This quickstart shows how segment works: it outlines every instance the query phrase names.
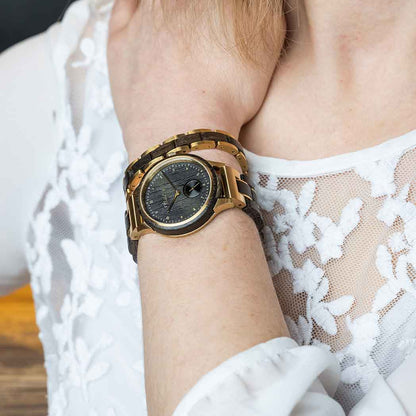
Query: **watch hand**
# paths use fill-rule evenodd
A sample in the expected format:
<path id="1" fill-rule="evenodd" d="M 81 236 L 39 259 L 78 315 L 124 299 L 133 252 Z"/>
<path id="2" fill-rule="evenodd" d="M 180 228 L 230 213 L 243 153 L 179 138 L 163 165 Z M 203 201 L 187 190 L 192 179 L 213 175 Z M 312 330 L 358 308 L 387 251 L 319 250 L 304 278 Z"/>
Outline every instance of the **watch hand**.
<path id="1" fill-rule="evenodd" d="M 199 183 L 195 184 L 194 186 L 190 188 L 188 192 L 190 192 L 194 190 L 198 185 L 199 187 Z"/>
<path id="2" fill-rule="evenodd" d="M 171 181 L 167 175 L 162 171 L 162 173 L 165 177 L 169 183 L 175 190 L 175 191 L 177 190 L 175 186 Z"/>
<path id="3" fill-rule="evenodd" d="M 175 192 L 175 193 L 174 197 L 170 205 L 169 204 L 168 212 L 170 212 L 170 211 L 173 206 L 173 205 L 180 193 L 177 189 Z"/>

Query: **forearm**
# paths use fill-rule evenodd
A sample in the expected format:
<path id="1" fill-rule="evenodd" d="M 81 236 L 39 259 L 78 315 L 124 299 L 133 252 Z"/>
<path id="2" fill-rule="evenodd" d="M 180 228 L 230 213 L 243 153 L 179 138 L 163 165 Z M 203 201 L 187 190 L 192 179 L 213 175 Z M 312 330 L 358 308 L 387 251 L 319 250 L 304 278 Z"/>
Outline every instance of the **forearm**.
<path id="1" fill-rule="evenodd" d="M 214 221 L 198 232 L 184 238 L 169 238 L 154 234 L 145 235 L 139 242 L 138 260 L 143 313 L 146 379 L 146 389 L 150 416 L 170 415 L 182 397 L 196 382 L 203 375 L 229 357 L 252 346 L 275 337 L 288 335 L 270 277 L 258 232 L 251 218 L 237 208 L 222 213 Z M 235 159 L 226 153 L 215 150 L 201 154 L 209 159 L 236 165 Z M 167 135 L 178 132 L 172 129 Z"/>
<path id="2" fill-rule="evenodd" d="M 253 221 L 238 208 L 222 212 L 203 229 L 187 237 L 170 238 L 154 234 L 146 234 L 139 240 L 138 259 L 143 312 L 146 382 L 149 416 L 166 416 L 171 414 L 182 397 L 202 375 L 232 355 L 263 341 L 286 334 L 286 329 L 271 280 L 258 233 Z M 130 160 L 137 158 L 146 149 L 175 134 L 199 128 L 220 129 L 237 136 L 242 125 L 256 113 L 262 102 L 278 57 L 262 52 L 262 70 L 244 63 L 231 52 L 234 41 L 215 42 L 211 40 L 206 19 L 201 19 L 196 31 L 180 30 L 190 27 L 185 21 L 181 26 L 168 26 L 161 17 L 160 2 L 128 0 L 118 0 L 114 6 L 108 45 L 108 59 L 114 103 L 123 133 Z M 200 156 L 240 167 L 232 156 L 217 150 L 206 150 Z M 179 17 L 182 10 L 172 3 Z M 184 42 L 184 33 L 192 42 Z"/>
<path id="3" fill-rule="evenodd" d="M 235 209 L 221 214 L 210 224 L 198 233 L 179 239 L 164 238 L 158 235 L 149 235 L 142 239 L 139 246 L 139 269 L 142 298 L 146 370 L 146 386 L 150 416 L 171 414 L 181 398 L 201 376 L 229 357 L 258 343 L 287 334 L 256 229 L 251 219 L 239 210 Z"/>

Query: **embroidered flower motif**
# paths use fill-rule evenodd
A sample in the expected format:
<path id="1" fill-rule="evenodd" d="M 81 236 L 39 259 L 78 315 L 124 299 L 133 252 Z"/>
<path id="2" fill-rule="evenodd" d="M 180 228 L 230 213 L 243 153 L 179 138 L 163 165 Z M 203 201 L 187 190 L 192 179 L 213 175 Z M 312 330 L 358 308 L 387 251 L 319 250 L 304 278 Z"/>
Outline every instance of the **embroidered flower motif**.
<path id="1" fill-rule="evenodd" d="M 415 248 L 411 249 L 408 254 L 401 254 L 393 265 L 393 259 L 391 254 L 386 246 L 380 245 L 377 250 L 376 263 L 377 268 L 381 276 L 387 280 L 385 284 L 377 291 L 372 308 L 373 311 L 379 311 L 396 299 L 401 291 L 403 291 L 410 294 L 416 298 L 416 285 L 409 275 L 408 270 L 409 265 L 414 266 L 416 265 L 415 260 Z"/>
<path id="2" fill-rule="evenodd" d="M 379 374 L 378 368 L 371 356 L 373 350 L 376 343 L 377 338 L 380 334 L 379 321 L 379 316 L 375 313 L 367 313 L 354 320 L 349 316 L 346 317 L 346 323 L 352 337 L 351 343 L 343 350 L 337 353 L 340 363 L 343 364 L 348 362 L 341 372 L 341 381 L 347 384 L 352 384 L 359 383 L 364 393 L 367 392 L 371 386 L 374 380 Z M 353 364 L 349 364 L 348 360 L 352 360 Z"/>
<path id="3" fill-rule="evenodd" d="M 107 61 L 105 48 L 95 46 L 105 43 L 108 35 L 108 24 L 104 22 L 98 21 L 94 27 L 94 39 L 87 37 L 83 39 L 80 44 L 80 50 L 84 56 L 83 60 L 72 63 L 72 67 L 75 68 L 91 66 L 100 76 L 92 83 L 88 96 L 87 108 L 95 112 L 99 117 L 104 118 L 111 113 L 114 107 L 111 92 L 110 84 L 108 78 Z"/>
<path id="4" fill-rule="evenodd" d="M 30 227 L 30 242 L 27 249 L 37 310 L 37 320 L 42 329 L 40 337 L 45 347 L 45 365 L 51 382 L 48 386 L 49 402 L 49 415 L 54 416 L 64 416 L 68 405 L 68 394 L 74 395 L 70 403 L 85 413 L 97 411 L 92 404 L 98 398 L 90 396 L 90 386 L 117 370 L 111 366 L 110 354 L 103 354 L 108 349 L 117 347 L 118 361 L 127 360 L 118 340 L 109 335 L 98 325 L 100 314 L 106 313 L 111 316 L 111 308 L 118 307 L 128 308 L 129 324 L 137 330 L 137 345 L 140 345 L 141 319 L 136 269 L 128 254 L 124 239 L 120 251 L 118 238 L 123 232 L 123 220 L 120 214 L 120 227 L 113 228 L 113 222 L 108 220 L 108 208 L 103 203 L 110 201 L 110 192 L 115 182 L 120 182 L 126 156 L 119 137 L 120 147 L 110 152 L 107 161 L 100 151 L 98 160 L 91 148 L 95 147 L 93 129 L 88 122 L 83 122 L 78 133 L 74 131 L 68 97 L 64 97 L 66 103 L 62 105 L 58 120 L 63 142 L 57 156 L 57 164 Z M 81 49 L 84 59 L 74 64 L 74 68 L 87 67 L 88 79 L 93 81 L 85 90 L 85 121 L 93 114 L 102 117 L 111 112 L 112 106 L 106 63 L 107 15 L 103 16 L 105 22 L 96 22 L 93 37 L 82 40 Z M 129 388 L 135 393 L 137 414 L 146 414 L 145 409 L 141 408 L 142 380 L 138 377 L 130 379 Z M 59 75 L 65 86 L 64 62 L 71 52 L 67 44 L 56 56 L 61 58 L 59 65 Z M 77 41 L 72 34 L 73 27 L 64 23 L 61 33 L 71 32 L 71 45 Z M 103 414 L 101 410 L 96 414 L 116 415 L 116 409 L 109 405 Z M 120 213 L 123 201 L 120 187 Z"/>
<path id="5" fill-rule="evenodd" d="M 296 323 L 289 315 L 285 315 L 285 320 L 289 331 L 292 338 L 300 345 L 308 345 L 311 341 L 311 326 L 304 316 L 299 315 Z"/>
<path id="6" fill-rule="evenodd" d="M 410 222 L 416 218 L 416 207 L 413 203 L 407 202 L 408 197 L 410 188 L 410 184 L 406 184 L 397 196 L 398 197 L 388 197 L 384 202 L 382 207 L 377 214 L 377 218 L 382 221 L 388 226 L 392 226 L 397 217 L 401 217 L 404 222 Z M 413 236 L 414 239 L 416 236 Z"/>
<path id="7" fill-rule="evenodd" d="M 371 183 L 371 195 L 374 197 L 378 197 L 395 194 L 396 186 L 394 180 L 394 175 L 397 164 L 401 156 L 396 156 L 390 159 L 366 162 L 361 164 L 355 168 L 355 172 L 365 180 Z"/>
<path id="8" fill-rule="evenodd" d="M 124 344 L 140 345 L 141 320 L 136 266 L 127 255 L 121 217 L 119 226 L 109 226 L 107 214 L 115 209 L 108 201 L 120 200 L 117 210 L 121 212 L 123 199 L 110 193 L 112 187 L 118 186 L 126 159 L 121 146 L 108 152 L 108 159 L 100 148 L 95 155 L 93 148 L 102 139 L 94 128 L 97 119 L 114 115 L 108 79 L 105 48 L 111 0 L 96 0 L 93 10 L 94 28 L 80 43 L 82 58 L 73 64 L 74 70 L 84 67 L 87 77 L 82 125 L 78 134 L 74 132 L 68 96 L 63 92 L 63 105 L 58 115 L 59 129 L 64 141 L 58 156 L 58 165 L 31 225 L 32 239 L 27 250 L 32 276 L 32 285 L 37 305 L 37 320 L 42 328 L 41 339 L 45 346 L 46 364 L 49 377 L 49 415 L 65 416 L 69 396 L 81 414 L 112 416 L 123 414 L 124 403 L 118 406 L 104 396 L 91 395 L 90 390 L 114 383 L 113 376 L 119 366 L 114 366 L 110 357 L 116 356 L 125 363 L 136 414 L 146 414 L 142 385 L 143 363 L 140 359 L 140 350 L 132 357 L 127 357 L 129 351 Z M 340 334 L 340 316 L 349 312 L 353 306 L 354 298 L 348 295 L 333 299 L 332 267 L 343 260 L 343 245 L 347 236 L 359 225 L 362 202 L 357 198 L 351 199 L 341 212 L 318 212 L 316 201 L 319 179 L 311 180 L 298 189 L 298 183 L 290 190 L 290 179 L 279 180 L 276 176 L 263 174 L 262 182 L 267 186 L 257 186 L 259 201 L 269 220 L 276 210 L 275 222 L 265 228 L 265 249 L 271 272 L 276 276 L 290 276 L 296 303 L 301 298 L 306 312 L 298 317 L 298 308 L 289 311 L 295 318 L 286 317 L 291 334 L 301 344 L 310 344 L 329 349 L 329 345 L 316 338 L 322 334 Z M 403 225 L 403 230 L 391 234 L 378 249 L 376 257 L 377 267 L 385 282 L 376 297 L 372 312 L 353 319 L 348 316 L 345 321 L 351 336 L 351 343 L 336 353 L 341 363 L 343 383 L 356 385 L 349 391 L 367 390 L 378 371 L 377 342 L 383 343 L 378 321 L 388 306 L 404 293 L 412 293 L 414 287 L 409 271 L 416 268 L 416 213 L 414 204 L 408 201 L 411 195 L 409 184 L 397 196 L 394 172 L 398 158 L 357 167 L 356 173 L 371 185 L 371 193 L 382 206 L 377 217 L 387 226 Z M 70 63 L 65 62 L 77 40 L 73 25 L 68 25 L 61 31 L 63 39 L 54 54 L 54 61 L 58 66 L 58 79 L 63 86 L 66 81 L 64 70 Z M 101 325 L 109 316 L 127 318 L 121 325 L 109 327 L 116 333 L 108 336 Z M 391 348 L 404 356 L 414 349 L 414 341 L 410 336 Z M 75 32 L 85 19 L 87 7 L 83 7 Z M 122 329 L 129 324 L 134 330 L 126 337 Z M 100 126 L 111 120 L 101 120 Z"/>
<path id="9" fill-rule="evenodd" d="M 311 220 L 318 228 L 321 234 L 321 236 L 315 244 L 316 249 L 319 251 L 322 263 L 325 265 L 330 259 L 338 259 L 343 255 L 342 248 L 345 239 L 353 230 L 358 224 L 360 220 L 359 212 L 363 204 L 359 198 L 351 199 L 343 210 L 338 224 L 333 223 L 330 218 L 319 216 L 315 213 L 311 213 Z"/>
<path id="10" fill-rule="evenodd" d="M 76 338 L 75 343 L 75 358 L 77 361 L 77 365 L 72 364 L 70 368 L 70 372 L 73 384 L 81 387 L 85 400 L 87 400 L 88 396 L 87 388 L 88 384 L 104 376 L 108 371 L 111 365 L 107 362 L 99 361 L 94 361 L 93 358 L 97 348 L 90 350 L 82 338 Z"/>
<path id="11" fill-rule="evenodd" d="M 406 249 L 410 249 L 410 246 L 408 245 L 406 240 L 404 234 L 400 232 L 396 232 L 391 235 L 388 241 L 388 245 L 392 251 L 394 253 L 398 253 Z"/>
<path id="12" fill-rule="evenodd" d="M 403 222 L 403 232 L 396 232 L 391 235 L 388 241 L 388 246 L 384 245 L 379 245 L 377 249 L 376 258 L 376 267 L 382 277 L 386 279 L 386 283 L 379 288 L 374 299 L 372 309 L 374 311 L 379 311 L 394 301 L 403 292 L 410 294 L 416 298 L 416 286 L 409 272 L 409 267 L 416 269 L 416 206 L 407 200 L 410 187 L 408 183 L 403 188 L 397 197 L 389 197 L 384 203 L 378 214 L 378 218 L 391 227 L 395 221 L 399 216 Z"/>
<path id="13" fill-rule="evenodd" d="M 89 103 L 89 107 L 98 114 L 101 118 L 105 118 L 113 109 L 114 104 L 112 99 L 110 85 L 108 84 L 104 84 L 100 86 L 95 87 L 91 92 Z"/>
<path id="14" fill-rule="evenodd" d="M 284 209 L 284 214 L 277 214 L 274 221 L 276 233 L 283 233 L 287 232 L 287 236 L 288 242 L 292 244 L 296 251 L 300 254 L 304 253 L 306 249 L 312 246 L 316 242 L 313 232 L 315 226 L 310 215 L 307 214 L 311 206 L 313 200 L 316 185 L 314 181 L 309 181 L 302 187 L 298 200 L 293 192 L 285 189 L 278 190 L 276 194 L 276 200 Z"/>
<path id="15" fill-rule="evenodd" d="M 337 334 L 337 325 L 334 316 L 339 316 L 344 314 L 351 308 L 354 301 L 354 296 L 346 295 L 331 301 L 327 302 L 323 300 L 328 293 L 329 287 L 329 282 L 325 275 L 323 270 L 316 266 L 308 258 L 302 268 L 294 269 L 292 273 L 293 278 L 294 292 L 297 293 L 305 292 L 307 294 L 306 309 L 306 313 L 304 317 L 300 316 L 296 325 L 290 318 L 287 318 L 289 329 L 293 329 L 298 342 L 302 344 L 309 344 L 312 340 L 313 321 L 328 334 L 333 335 Z"/>
<path id="16" fill-rule="evenodd" d="M 55 322 L 52 327 L 59 353 L 58 358 L 58 363 L 59 373 L 64 381 L 63 383 L 69 383 L 74 386 L 81 388 L 84 400 L 88 401 L 88 384 L 100 378 L 108 371 L 110 367 L 109 363 L 102 361 L 96 361 L 95 358 L 99 351 L 109 347 L 113 342 L 112 337 L 108 335 L 104 335 L 92 348 L 88 348 L 84 339 L 78 337 L 74 340 L 73 336 L 74 332 L 74 328 L 78 319 L 84 315 L 90 318 L 95 318 L 102 303 L 102 299 L 92 293 L 88 287 L 88 278 L 85 272 L 85 263 L 80 259 L 81 253 L 70 240 L 64 240 L 62 244 L 67 256 L 71 259 L 69 261 L 72 267 L 76 261 L 82 263 L 73 267 L 73 279 L 71 283 L 71 290 L 70 294 L 65 295 L 60 312 L 61 323 Z M 87 278 L 86 282 L 81 282 L 82 278 Z M 80 273 L 80 279 L 77 273 Z"/>
<path id="17" fill-rule="evenodd" d="M 298 293 L 305 292 L 310 295 L 313 295 L 317 290 L 321 282 L 324 275 L 324 271 L 318 267 L 315 266 L 310 259 L 306 260 L 306 261 L 301 269 L 294 269 L 292 274 L 293 278 L 293 285 L 294 293 Z"/>
<path id="18" fill-rule="evenodd" d="M 372 311 L 378 311 L 382 309 L 395 299 L 402 288 L 400 282 L 395 278 L 392 261 L 392 257 L 386 246 L 380 245 L 377 250 L 376 261 L 376 266 L 382 277 L 383 277 L 388 281 L 378 290 L 373 302 Z M 403 269 L 403 261 L 406 257 L 401 257 L 400 266 L 398 271 L 402 280 L 404 276 L 402 275 Z M 397 264 L 399 267 L 399 262 Z"/>
<path id="19" fill-rule="evenodd" d="M 376 342 L 376 338 L 380 335 L 379 322 L 378 324 L 379 316 L 375 313 L 367 313 L 353 320 L 348 314 L 346 317 L 346 324 L 352 336 L 352 341 L 346 350 L 346 354 L 349 354 L 355 357 L 361 362 L 365 362 L 371 354 L 371 353 Z"/>
<path id="20" fill-rule="evenodd" d="M 316 186 L 315 181 L 309 181 L 302 187 L 298 200 L 292 191 L 282 189 L 275 191 L 275 199 L 284 209 L 284 214 L 275 214 L 274 223 L 275 224 L 274 231 L 278 234 L 285 233 L 288 241 L 295 249 L 297 253 L 303 254 L 307 248 L 314 247 L 318 250 L 323 264 L 325 264 L 331 259 L 336 259 L 342 257 L 342 246 L 346 238 L 358 224 L 360 220 L 359 212 L 363 204 L 360 198 L 351 199 L 342 211 L 338 225 L 329 218 L 319 215 L 315 212 L 310 212 Z M 265 194 L 266 198 L 266 206 L 267 210 L 273 209 L 274 205 L 270 191 L 267 191 L 264 187 L 259 187 L 259 196 Z M 315 231 L 316 227 L 319 231 L 321 236 L 316 236 Z"/>
<path id="21" fill-rule="evenodd" d="M 64 141 L 64 146 L 58 151 L 58 167 L 66 169 L 66 172 L 62 174 L 68 181 L 71 186 L 73 191 L 76 191 L 89 184 L 89 177 L 88 179 L 90 157 L 87 153 L 90 144 L 91 136 L 91 127 L 83 125 L 77 138 L 69 135 L 68 140 Z"/>
<path id="22" fill-rule="evenodd" d="M 279 182 L 278 178 L 274 175 L 270 175 L 267 182 L 267 186 L 257 186 L 256 189 L 257 199 L 260 207 L 264 210 L 268 212 L 272 211 L 276 202 L 276 195 L 277 187 Z"/>
<path id="23" fill-rule="evenodd" d="M 279 240 L 279 244 L 276 244 L 276 240 L 274 234 L 269 226 L 265 226 L 263 231 L 264 239 L 264 245 L 265 253 L 268 258 L 268 262 L 269 268 L 272 274 L 276 275 L 283 269 L 292 270 L 294 269 L 290 255 L 289 250 L 289 243 L 287 237 L 283 235 Z"/>
<path id="24" fill-rule="evenodd" d="M 57 388 L 52 394 L 51 392 L 49 407 L 49 412 L 51 416 L 64 416 L 64 411 L 67 406 L 68 402 L 67 402 L 65 390 L 63 385 L 60 383 Z"/>
<path id="25" fill-rule="evenodd" d="M 84 198 L 80 196 L 76 196 L 72 201 L 69 207 L 69 211 L 71 222 L 75 225 L 85 227 L 90 230 L 94 230 L 97 226 L 99 220 L 97 212 L 93 210 L 91 206 L 86 202 Z"/>
<path id="26" fill-rule="evenodd" d="M 276 214 L 274 220 L 274 229 L 276 237 L 269 227 L 265 227 L 265 249 L 271 271 L 275 276 L 283 269 L 291 273 L 294 293 L 307 293 L 305 316 L 299 316 L 297 322 L 288 316 L 286 318 L 290 332 L 300 344 L 309 344 L 313 342 L 312 333 L 314 323 L 330 335 L 334 335 L 338 332 L 335 317 L 340 316 L 349 311 L 354 301 L 354 296 L 345 295 L 329 302 L 323 301 L 329 290 L 329 281 L 323 270 L 315 265 L 309 257 L 300 268 L 294 266 L 289 246 L 293 246 L 297 253 L 302 254 L 309 248 L 314 247 L 319 251 L 323 265 L 333 258 L 339 258 L 343 255 L 341 247 L 347 235 L 358 225 L 360 218 L 358 213 L 362 206 L 362 201 L 358 198 L 350 200 L 343 210 L 338 225 L 329 218 L 321 216 L 314 212 L 310 212 L 315 193 L 316 185 L 314 181 L 309 181 L 302 186 L 298 199 L 292 191 L 284 189 L 279 189 L 274 192 L 276 201 L 284 210 L 284 214 Z M 273 209 L 274 203 L 269 192 L 260 187 L 267 197 L 266 209 Z M 321 233 L 318 237 L 316 229 Z"/>
<path id="27" fill-rule="evenodd" d="M 83 244 L 79 246 L 72 240 L 65 239 L 60 242 L 67 261 L 72 273 L 71 288 L 71 293 L 84 295 L 88 293 L 88 286 L 93 282 L 100 280 L 105 282 L 107 279 L 108 271 L 98 267 L 93 262 L 91 248 Z"/>
<path id="28" fill-rule="evenodd" d="M 84 59 L 81 61 L 77 61 L 72 63 L 72 67 L 74 68 L 83 67 L 89 66 L 92 62 L 96 53 L 96 49 L 94 41 L 91 38 L 87 37 L 83 39 L 82 39 L 80 43 L 79 49 L 82 54 L 84 55 Z"/>
<path id="29" fill-rule="evenodd" d="M 36 214 L 32 221 L 31 227 L 34 238 L 33 244 L 28 246 L 31 264 L 31 285 L 33 292 L 37 295 L 41 293 L 48 294 L 51 289 L 52 262 L 49 253 L 49 247 L 52 229 L 50 222 L 51 210 L 57 206 L 59 202 L 57 195 L 52 189 L 48 188 L 44 198 L 43 206 L 44 210 Z"/>

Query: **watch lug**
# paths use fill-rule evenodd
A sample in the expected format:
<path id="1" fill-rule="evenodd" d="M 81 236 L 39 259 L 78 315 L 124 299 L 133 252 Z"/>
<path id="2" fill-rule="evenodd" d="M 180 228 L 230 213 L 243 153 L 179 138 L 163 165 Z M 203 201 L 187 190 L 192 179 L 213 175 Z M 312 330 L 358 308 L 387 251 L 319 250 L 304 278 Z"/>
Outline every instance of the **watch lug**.
<path id="1" fill-rule="evenodd" d="M 236 205 L 232 199 L 230 198 L 223 198 L 219 197 L 213 209 L 216 215 L 220 213 L 225 210 L 236 207 Z"/>
<path id="2" fill-rule="evenodd" d="M 218 199 L 214 207 L 214 212 L 217 214 L 227 209 L 236 207 L 240 208 L 244 208 L 246 204 L 244 196 L 239 192 L 237 184 L 237 178 L 239 177 L 239 173 L 233 168 L 222 163 L 214 162 L 210 162 L 216 170 L 222 185 L 222 195 Z"/>
<path id="3" fill-rule="evenodd" d="M 156 232 L 153 230 L 148 226 L 144 223 L 143 224 L 139 226 L 136 230 L 132 230 L 131 237 L 132 240 L 139 240 L 143 235 L 151 233 L 152 233 Z"/>
<path id="4" fill-rule="evenodd" d="M 127 201 L 127 209 L 129 217 L 130 223 L 129 235 L 132 240 L 138 240 L 142 235 L 154 232 L 148 225 L 144 222 L 142 217 L 136 208 L 135 205 L 134 195 L 130 195 Z"/>

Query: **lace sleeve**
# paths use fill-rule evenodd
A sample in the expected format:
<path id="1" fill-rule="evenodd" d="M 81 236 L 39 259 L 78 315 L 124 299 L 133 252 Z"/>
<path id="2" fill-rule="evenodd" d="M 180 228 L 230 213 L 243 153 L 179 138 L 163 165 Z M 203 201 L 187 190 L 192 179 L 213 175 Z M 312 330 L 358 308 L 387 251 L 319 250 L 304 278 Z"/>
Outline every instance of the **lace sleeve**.
<path id="1" fill-rule="evenodd" d="M 0 106 L 1 110 L 0 135 L 0 187 L 1 191 L 0 220 L 0 265 L 0 295 L 6 294 L 28 282 L 24 249 L 27 227 L 36 202 L 46 181 L 48 170 L 53 161 L 55 152 L 59 143 L 56 138 L 54 120 L 54 109 L 57 101 L 55 76 L 52 68 L 50 51 L 53 40 L 59 29 L 58 23 L 47 32 L 29 39 L 11 48 L 0 55 Z"/>

